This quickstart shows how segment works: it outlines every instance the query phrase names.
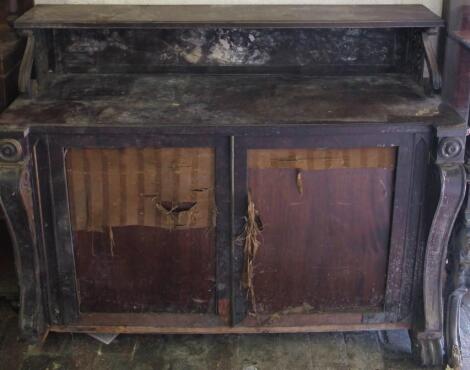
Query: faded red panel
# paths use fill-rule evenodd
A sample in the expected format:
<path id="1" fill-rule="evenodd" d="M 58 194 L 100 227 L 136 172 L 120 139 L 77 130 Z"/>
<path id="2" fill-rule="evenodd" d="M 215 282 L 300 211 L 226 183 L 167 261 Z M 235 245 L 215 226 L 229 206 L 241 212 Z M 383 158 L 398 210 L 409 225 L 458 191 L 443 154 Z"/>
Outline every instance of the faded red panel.
<path id="1" fill-rule="evenodd" d="M 215 261 L 214 232 L 210 229 L 169 230 L 141 226 L 114 227 L 111 236 L 107 233 L 81 231 L 74 233 L 74 243 L 81 312 L 182 312 L 215 313 Z"/>
<path id="2" fill-rule="evenodd" d="M 291 168 L 249 168 L 248 181 L 250 190 L 264 226 L 260 239 L 261 245 L 255 259 L 254 286 L 258 312 L 293 312 L 363 309 L 369 308 L 374 309 L 380 308 L 384 302 L 389 246 L 394 177 L 394 168 L 349 168 L 314 170 L 301 170 L 302 195 L 298 183 L 298 170 Z"/>
<path id="3" fill-rule="evenodd" d="M 81 312 L 156 312 L 215 313 L 215 275 L 216 267 L 214 221 L 214 150 L 210 148 L 130 148 L 121 149 L 69 149 L 66 158 L 67 181 L 71 216 Z"/>

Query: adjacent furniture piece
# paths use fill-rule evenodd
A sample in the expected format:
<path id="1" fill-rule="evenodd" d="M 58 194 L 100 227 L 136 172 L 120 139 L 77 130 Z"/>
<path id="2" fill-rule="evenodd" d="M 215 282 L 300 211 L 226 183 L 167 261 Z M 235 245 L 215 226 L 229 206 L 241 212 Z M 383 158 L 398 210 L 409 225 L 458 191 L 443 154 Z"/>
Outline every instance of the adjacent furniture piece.
<path id="1" fill-rule="evenodd" d="M 18 78 L 19 68 L 24 49 L 25 44 L 24 40 L 19 39 L 13 30 L 5 24 L 0 24 L 0 112 L 10 103 L 14 100 L 18 93 Z"/>
<path id="2" fill-rule="evenodd" d="M 464 158 L 467 124 L 452 100 L 440 98 L 441 79 L 430 38 L 444 22 L 423 6 L 36 6 L 15 23 L 29 37 L 18 83 L 23 93 L 0 118 L 0 196 L 14 241 L 21 292 L 21 326 L 26 338 L 39 338 L 49 331 L 140 333 L 249 333 L 409 329 L 417 357 L 427 366 L 443 363 L 446 342 L 453 345 L 446 355 L 459 348 L 450 330 L 458 318 L 452 298 L 448 306 L 446 263 L 452 228 L 465 197 L 466 177 Z M 430 84 L 422 78 L 424 65 L 429 70 Z"/>

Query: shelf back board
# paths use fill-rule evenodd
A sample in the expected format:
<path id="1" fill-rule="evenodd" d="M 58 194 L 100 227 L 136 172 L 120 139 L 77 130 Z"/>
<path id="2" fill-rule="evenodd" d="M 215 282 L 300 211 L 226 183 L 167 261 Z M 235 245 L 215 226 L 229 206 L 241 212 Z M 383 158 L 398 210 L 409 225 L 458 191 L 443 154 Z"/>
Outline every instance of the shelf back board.
<path id="1" fill-rule="evenodd" d="M 39 5 L 30 10 L 16 21 L 16 27 L 28 29 L 33 28 L 147 28 L 218 27 L 294 28 L 417 28 L 440 27 L 444 25 L 444 20 L 422 5 L 265 5 Z"/>

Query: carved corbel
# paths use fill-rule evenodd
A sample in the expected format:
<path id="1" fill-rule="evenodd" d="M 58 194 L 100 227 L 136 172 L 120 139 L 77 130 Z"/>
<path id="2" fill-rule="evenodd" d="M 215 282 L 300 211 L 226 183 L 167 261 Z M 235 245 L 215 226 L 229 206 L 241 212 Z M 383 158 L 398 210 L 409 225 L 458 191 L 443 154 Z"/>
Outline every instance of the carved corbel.
<path id="1" fill-rule="evenodd" d="M 415 350 L 419 356 L 423 365 L 430 366 L 436 366 L 443 363 L 444 355 L 444 286 L 446 279 L 446 271 L 447 249 L 454 224 L 464 199 L 466 186 L 466 172 L 463 164 L 465 135 L 455 137 L 440 137 L 436 158 L 436 163 L 440 179 L 440 195 L 431 226 L 426 246 L 423 276 L 424 330 L 416 334 L 414 338 Z"/>
<path id="2" fill-rule="evenodd" d="M 24 339 L 35 340 L 40 338 L 44 331 L 44 323 L 40 283 L 39 264 L 35 232 L 30 178 L 29 177 L 28 160 L 25 156 L 21 143 L 14 139 L 0 139 L 0 207 L 4 213 L 13 245 L 20 292 L 20 302 L 19 325 Z"/>
<path id="3" fill-rule="evenodd" d="M 460 314 L 463 298 L 470 292 L 470 199 L 467 186 L 467 198 L 459 220 L 459 224 L 456 226 L 449 261 L 451 283 L 450 284 L 451 293 L 448 300 L 446 323 L 446 337 L 448 358 L 449 365 L 454 369 L 462 369 L 462 361 L 460 331 Z M 470 160 L 467 158 L 466 168 L 467 172 L 467 184 L 470 182 Z"/>
<path id="4" fill-rule="evenodd" d="M 437 60 L 437 54 L 435 50 L 434 45 L 431 39 L 431 36 L 437 34 L 437 31 L 434 29 L 428 29 L 422 32 L 422 40 L 425 53 L 425 59 L 426 63 L 429 73 L 432 84 L 433 90 L 440 90 L 442 86 L 442 81 L 441 74 L 439 70 L 439 66 Z"/>

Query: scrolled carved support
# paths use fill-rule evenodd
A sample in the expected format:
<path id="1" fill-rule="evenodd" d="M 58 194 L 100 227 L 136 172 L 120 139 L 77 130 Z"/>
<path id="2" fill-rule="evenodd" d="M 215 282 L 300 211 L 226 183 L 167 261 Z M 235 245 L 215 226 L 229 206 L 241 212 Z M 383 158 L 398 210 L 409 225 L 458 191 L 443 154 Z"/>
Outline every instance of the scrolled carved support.
<path id="1" fill-rule="evenodd" d="M 25 50 L 20 66 L 18 78 L 18 90 L 22 93 L 27 93 L 31 98 L 34 94 L 36 89 L 35 83 L 32 79 L 32 75 L 34 62 L 35 40 L 34 33 L 31 31 L 25 31 L 24 33 L 27 39 Z"/>
<path id="2" fill-rule="evenodd" d="M 463 299 L 470 291 L 470 198 L 467 190 L 467 198 L 457 226 L 456 226 L 449 260 L 450 274 L 450 285 L 451 293 L 448 299 L 446 323 L 446 334 L 447 350 L 449 362 L 453 369 L 462 369 L 462 360 L 460 334 L 460 314 Z M 466 170 L 467 168 L 467 185 L 470 180 L 470 161 L 467 157 Z"/>
<path id="3" fill-rule="evenodd" d="M 28 159 L 24 157 L 21 143 L 13 139 L 1 139 L 0 144 L 0 207 L 4 212 L 14 249 L 15 262 L 18 275 L 20 292 L 20 305 L 19 324 L 23 337 L 29 340 L 39 339 L 44 331 L 44 323 L 40 283 L 39 265 L 34 224 L 31 193 L 31 183 L 29 178 Z"/>
<path id="4" fill-rule="evenodd" d="M 444 338 L 444 287 L 446 279 L 446 266 L 448 245 L 457 216 L 464 200 L 466 187 L 466 172 L 463 162 L 465 137 L 441 137 L 437 149 L 436 163 L 440 179 L 440 191 L 439 198 L 431 226 L 426 246 L 423 276 L 424 329 L 414 335 L 415 352 L 420 358 L 423 365 L 428 366 L 437 366 L 443 363 L 445 347 Z"/>

